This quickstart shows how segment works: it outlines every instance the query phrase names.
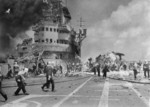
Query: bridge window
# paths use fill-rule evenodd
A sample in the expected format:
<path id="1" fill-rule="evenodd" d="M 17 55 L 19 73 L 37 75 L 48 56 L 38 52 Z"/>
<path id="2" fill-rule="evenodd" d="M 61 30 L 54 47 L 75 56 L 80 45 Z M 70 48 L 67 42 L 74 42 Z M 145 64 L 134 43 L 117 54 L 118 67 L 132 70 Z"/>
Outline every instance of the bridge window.
<path id="1" fill-rule="evenodd" d="M 51 33 L 52 32 L 52 28 L 50 28 Z"/>
<path id="2" fill-rule="evenodd" d="M 54 42 L 52 41 L 54 40 L 50 39 L 50 43 Z"/>
<path id="3" fill-rule="evenodd" d="M 48 31 L 48 27 L 46 27 L 46 31 Z"/>
<path id="4" fill-rule="evenodd" d="M 56 29 L 54 27 L 54 32 L 56 32 Z"/>
<path id="5" fill-rule="evenodd" d="M 57 40 L 57 43 L 59 43 L 59 40 Z"/>
<path id="6" fill-rule="evenodd" d="M 69 41 L 68 40 L 64 40 L 58 39 L 56 42 L 60 44 L 69 44 Z"/>

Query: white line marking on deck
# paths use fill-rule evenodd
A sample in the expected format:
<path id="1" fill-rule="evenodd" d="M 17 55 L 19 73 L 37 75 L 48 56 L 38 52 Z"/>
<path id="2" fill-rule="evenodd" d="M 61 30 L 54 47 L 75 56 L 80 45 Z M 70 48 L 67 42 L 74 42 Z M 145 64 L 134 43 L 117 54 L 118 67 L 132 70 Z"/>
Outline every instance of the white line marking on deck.
<path id="1" fill-rule="evenodd" d="M 12 107 L 22 104 L 18 102 L 20 102 L 33 97 L 31 96 L 33 95 L 28 95 L 30 96 L 23 97 L 14 101 L 13 101 L 1 106 L 2 107 Z"/>
<path id="2" fill-rule="evenodd" d="M 4 105 L 0 106 L 0 107 L 12 107 L 13 105 L 16 106 L 17 105 L 19 106 L 20 104 L 22 104 L 23 107 L 26 105 L 24 103 L 19 103 L 23 101 L 33 102 L 33 101 L 29 101 L 29 99 L 31 99 L 31 98 L 38 98 L 38 97 L 65 97 L 69 95 L 29 95 L 19 99 L 15 100 Z M 83 97 L 83 98 L 100 98 L 99 96 L 84 96 L 84 95 L 72 95 L 72 97 L 79 97 L 82 98 Z M 40 107 L 38 103 L 38 107 Z M 35 103 L 35 102 L 34 103 Z M 23 105 L 24 105 L 24 106 Z"/>
<path id="3" fill-rule="evenodd" d="M 38 106 L 35 107 L 42 107 L 42 104 L 36 101 L 29 101 L 28 102 L 34 103 Z"/>
<path id="4" fill-rule="evenodd" d="M 77 97 L 81 98 L 79 97 L 84 98 L 101 98 L 98 96 L 91 96 L 79 95 L 72 95 L 72 97 Z"/>
<path id="5" fill-rule="evenodd" d="M 135 89 L 134 88 L 132 84 L 130 83 L 126 83 L 130 86 L 128 87 L 131 88 L 141 100 L 145 103 L 147 107 L 150 107 L 149 104 L 149 102 L 150 101 L 146 100 L 146 98 L 142 96 L 140 92 L 139 92 Z"/>
<path id="6" fill-rule="evenodd" d="M 60 101 L 51 107 L 58 107 L 67 100 L 75 93 L 80 89 L 89 81 L 94 77 L 92 77 L 90 78 L 82 84 L 72 92 L 67 96 Z"/>
<path id="7" fill-rule="evenodd" d="M 47 97 L 58 96 L 63 97 L 67 95 L 30 95 L 23 97 L 19 99 L 13 101 L 1 106 L 0 107 L 11 107 L 19 105 L 18 106 L 23 103 L 19 103 L 22 101 L 26 101 L 31 98 L 45 97 Z"/>
<path id="8" fill-rule="evenodd" d="M 109 89 L 109 80 L 110 79 L 106 80 L 104 86 L 102 94 L 98 107 L 108 107 L 108 103 Z"/>

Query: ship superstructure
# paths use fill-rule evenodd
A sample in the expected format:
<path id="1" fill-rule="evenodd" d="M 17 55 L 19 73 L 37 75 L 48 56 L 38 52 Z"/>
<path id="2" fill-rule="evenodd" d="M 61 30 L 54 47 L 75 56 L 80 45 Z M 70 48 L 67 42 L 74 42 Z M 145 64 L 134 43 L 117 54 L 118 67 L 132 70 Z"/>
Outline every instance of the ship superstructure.
<path id="1" fill-rule="evenodd" d="M 68 9 L 63 3 L 61 0 L 43 0 L 46 4 L 43 8 L 43 17 L 40 22 L 36 24 L 33 28 L 33 31 L 35 31 L 34 38 L 34 44 L 32 50 L 33 51 L 39 51 L 41 54 L 42 59 L 44 59 L 45 63 L 52 61 L 56 63 L 56 64 L 60 64 L 65 67 L 67 63 L 73 63 L 80 62 L 81 50 L 81 43 L 84 38 L 85 38 L 86 34 L 86 29 L 82 30 L 80 28 L 79 32 L 80 31 L 79 33 L 75 32 L 71 26 L 70 25 L 71 17 L 70 13 Z"/>

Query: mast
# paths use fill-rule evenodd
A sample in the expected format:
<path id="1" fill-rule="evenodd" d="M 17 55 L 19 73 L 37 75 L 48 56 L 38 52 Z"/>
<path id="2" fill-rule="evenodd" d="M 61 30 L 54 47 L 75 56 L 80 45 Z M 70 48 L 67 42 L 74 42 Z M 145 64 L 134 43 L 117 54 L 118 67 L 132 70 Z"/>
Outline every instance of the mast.
<path id="1" fill-rule="evenodd" d="M 58 0 L 57 2 L 58 2 L 59 13 L 58 14 L 59 18 L 58 22 L 59 20 L 59 24 L 61 27 L 62 23 L 62 5 L 61 7 L 62 0 Z"/>
<path id="2" fill-rule="evenodd" d="M 79 22 L 81 24 L 79 25 L 80 27 L 81 30 L 84 25 L 82 24 L 85 22 L 81 16 Z"/>
<path id="3" fill-rule="evenodd" d="M 85 26 L 83 23 L 85 22 L 81 16 L 79 22 L 79 28 L 80 26 L 79 30 L 78 39 L 79 40 L 78 45 L 80 50 L 79 55 L 81 58 L 81 48 L 82 42 L 86 37 L 86 29 L 83 29 L 83 26 Z"/>

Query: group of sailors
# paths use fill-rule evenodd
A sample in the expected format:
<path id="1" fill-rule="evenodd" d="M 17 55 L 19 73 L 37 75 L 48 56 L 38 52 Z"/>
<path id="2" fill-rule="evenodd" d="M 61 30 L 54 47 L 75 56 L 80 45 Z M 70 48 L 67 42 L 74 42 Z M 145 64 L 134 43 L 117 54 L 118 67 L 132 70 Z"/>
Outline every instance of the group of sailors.
<path id="1" fill-rule="evenodd" d="M 145 63 L 136 63 L 138 62 L 133 63 L 132 67 L 129 67 L 129 69 L 124 69 L 125 71 L 123 72 L 126 72 L 128 70 L 133 71 L 133 75 L 135 80 L 137 79 L 137 75 L 138 73 L 142 73 L 143 71 L 143 74 L 142 75 L 146 78 L 150 79 L 150 63 L 147 61 L 143 62 Z M 111 71 L 111 65 L 110 67 L 109 63 L 105 63 L 102 65 L 98 63 L 95 63 L 91 68 L 90 70 L 94 73 L 95 76 L 97 72 L 98 77 L 99 75 L 100 77 L 102 73 L 103 75 L 103 77 L 106 78 L 107 76 L 107 72 Z"/>
<path id="2" fill-rule="evenodd" d="M 124 68 L 127 68 L 125 69 L 124 70 L 125 73 L 127 70 L 133 71 L 133 77 L 136 81 L 138 73 L 142 73 L 140 74 L 142 75 L 146 78 L 150 79 L 150 63 L 147 61 L 146 61 L 142 63 L 134 62 L 132 65 L 132 67 L 128 67 L 129 68 L 128 70 L 127 67 Z M 96 75 L 101 76 L 102 74 L 103 78 L 106 78 L 107 76 L 107 72 L 112 71 L 111 68 L 110 64 L 106 62 L 107 63 L 102 64 L 104 65 L 97 63 L 93 64 L 93 65 L 90 70 L 91 71 L 95 74 L 94 75 L 98 74 Z"/>
<path id="3" fill-rule="evenodd" d="M 26 80 L 23 74 L 25 73 L 22 72 L 25 68 L 21 66 L 20 68 L 19 66 L 19 70 L 15 70 L 14 74 L 15 80 L 17 84 L 17 88 L 15 92 L 14 91 L 14 96 L 20 95 L 19 94 L 22 89 L 23 94 L 25 95 L 29 95 L 29 94 L 26 90 L 26 88 L 25 88 L 27 84 L 26 81 Z M 53 77 L 55 69 L 54 64 L 49 62 L 50 63 L 47 63 L 44 67 L 44 71 L 46 75 L 46 82 L 41 86 L 43 87 L 41 87 L 44 92 L 46 86 L 47 90 L 48 89 L 50 88 L 50 84 L 51 84 L 51 91 L 54 92 L 55 90 L 55 83 Z M 8 98 L 7 95 L 2 88 L 2 84 L 3 78 L 2 72 L 1 70 L 3 69 L 0 69 L 0 93 L 4 98 L 6 102 Z"/>
<path id="4" fill-rule="evenodd" d="M 135 62 L 133 66 L 134 79 L 137 79 L 137 74 L 141 72 L 142 70 L 144 74 L 144 77 L 150 79 L 150 63 L 147 61 L 146 60 L 143 64 L 139 64 Z"/>
<path id="5" fill-rule="evenodd" d="M 82 64 L 80 63 L 68 63 L 67 66 L 67 73 L 79 71 L 83 70 L 82 69 Z"/>
<path id="6" fill-rule="evenodd" d="M 108 63 L 105 63 L 103 66 L 98 63 L 96 63 L 91 69 L 91 70 L 94 74 L 95 76 L 97 74 L 100 78 L 101 74 L 103 74 L 103 78 L 107 78 L 107 72 L 109 72 L 110 71 Z"/>
<path id="7" fill-rule="evenodd" d="M 15 77 L 15 74 L 19 72 L 21 72 L 25 75 L 23 76 L 27 76 L 28 74 L 29 69 L 26 67 L 25 67 L 23 62 L 19 63 L 19 64 L 15 61 L 12 68 L 9 63 L 8 66 L 8 72 L 6 76 L 7 80 L 8 79 Z"/>

